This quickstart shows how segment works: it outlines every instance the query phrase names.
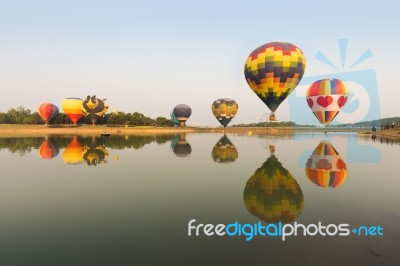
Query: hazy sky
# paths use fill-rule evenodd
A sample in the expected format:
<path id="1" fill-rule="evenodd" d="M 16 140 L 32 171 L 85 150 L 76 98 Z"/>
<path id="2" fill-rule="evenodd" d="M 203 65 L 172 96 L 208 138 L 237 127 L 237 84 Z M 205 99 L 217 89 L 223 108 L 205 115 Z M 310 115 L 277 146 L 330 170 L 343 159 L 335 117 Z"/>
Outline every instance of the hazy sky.
<path id="1" fill-rule="evenodd" d="M 306 76 L 342 72 L 338 43 L 338 39 L 349 39 L 345 69 L 369 48 L 374 55 L 351 70 L 375 69 L 377 75 L 381 112 L 383 117 L 400 115 L 399 106 L 400 98 L 399 88 L 400 36 L 399 31 L 400 19 L 398 13 L 400 6 L 397 1 L 331 1 L 327 4 L 322 1 L 207 1 L 87 1 L 83 0 L 49 1 L 0 1 L 0 111 L 7 111 L 10 107 L 22 105 L 36 111 L 40 102 L 52 102 L 61 107 L 61 101 L 67 97 L 84 97 L 89 94 L 108 99 L 110 109 L 128 112 L 139 111 L 150 117 L 169 116 L 170 111 L 176 104 L 185 103 L 191 106 L 193 112 L 188 124 L 219 125 L 211 113 L 211 104 L 216 98 L 227 97 L 235 99 L 239 104 L 239 111 L 233 123 L 258 122 L 268 110 L 248 86 L 243 75 L 244 62 L 250 52 L 262 44 L 274 41 L 287 41 L 295 44 L 303 50 L 307 59 Z M 335 70 L 314 59 L 318 51 L 324 53 L 340 70 Z M 277 111 L 278 120 L 290 120 L 288 104 L 284 103 Z"/>

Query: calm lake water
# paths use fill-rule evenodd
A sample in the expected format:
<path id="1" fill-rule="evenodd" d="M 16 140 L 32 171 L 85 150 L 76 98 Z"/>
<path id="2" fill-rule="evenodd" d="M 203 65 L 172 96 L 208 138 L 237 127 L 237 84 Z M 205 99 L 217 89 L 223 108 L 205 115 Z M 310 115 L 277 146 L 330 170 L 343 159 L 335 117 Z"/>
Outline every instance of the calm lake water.
<path id="1" fill-rule="evenodd" d="M 400 265 L 400 144 L 396 140 L 357 136 L 351 133 L 295 133 L 287 135 L 270 135 L 204 134 L 113 136 L 105 138 L 90 136 L 79 136 L 19 138 L 0 138 L 0 160 L 1 164 L 0 189 L 0 265 L 253 265 L 263 264 L 332 265 Z M 196 224 L 229 224 L 234 222 L 254 224 L 260 221 L 269 223 L 336 224 L 347 223 L 350 229 L 361 226 L 382 226 L 384 236 L 359 236 L 352 233 L 348 236 L 289 236 L 284 242 L 280 237 L 256 236 L 248 242 L 245 236 L 188 236 L 188 222 L 196 218 Z"/>

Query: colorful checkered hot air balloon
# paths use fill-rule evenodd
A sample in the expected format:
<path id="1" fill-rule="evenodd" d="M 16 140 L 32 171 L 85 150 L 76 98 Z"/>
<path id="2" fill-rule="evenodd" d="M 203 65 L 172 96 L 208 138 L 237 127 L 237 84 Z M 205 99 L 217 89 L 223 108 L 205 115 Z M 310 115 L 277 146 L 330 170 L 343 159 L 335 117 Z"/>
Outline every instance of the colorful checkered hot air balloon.
<path id="1" fill-rule="evenodd" d="M 238 157 L 238 152 L 236 148 L 225 134 L 216 144 L 213 148 L 212 151 L 212 157 L 214 161 L 214 162 L 223 163 L 227 163 L 234 162 Z"/>
<path id="2" fill-rule="evenodd" d="M 348 174 L 346 164 L 334 147 L 330 143 L 326 141 L 322 141 L 316 148 L 311 156 L 308 160 L 306 164 L 305 172 L 307 177 L 314 183 L 319 186 L 324 187 L 332 187 L 332 188 L 340 186 L 344 183 L 347 178 Z"/>
<path id="3" fill-rule="evenodd" d="M 348 94 L 349 92 L 346 84 L 340 80 L 336 79 L 323 79 L 315 82 L 309 87 L 306 93 L 306 97 L 307 103 L 310 108 L 314 114 L 321 124 L 327 124 L 331 123 L 334 118 L 338 115 L 341 109 L 345 104 L 348 98 Z"/>
<path id="4" fill-rule="evenodd" d="M 40 157 L 46 160 L 52 159 L 52 158 L 56 157 L 59 153 L 59 148 L 57 144 L 48 138 L 46 137 L 39 149 L 39 153 Z"/>
<path id="5" fill-rule="evenodd" d="M 222 126 L 226 127 L 234 117 L 236 114 L 238 110 L 238 105 L 234 100 L 227 98 L 222 98 L 214 101 L 212 105 L 212 111 L 214 115 L 221 124 Z"/>
<path id="6" fill-rule="evenodd" d="M 78 98 L 68 98 L 63 100 L 62 105 L 63 110 L 67 117 L 72 121 L 75 126 L 79 120 L 83 115 L 82 108 L 82 103 L 83 103 L 82 99 Z"/>
<path id="7" fill-rule="evenodd" d="M 97 99 L 95 95 L 91 97 L 89 96 L 83 101 L 82 105 L 82 109 L 83 115 L 91 120 L 93 125 L 94 125 L 97 120 L 98 119 L 104 117 L 105 114 L 108 110 L 108 105 L 103 102 L 107 99 L 100 100 L 102 99 Z"/>
<path id="8" fill-rule="evenodd" d="M 44 121 L 46 125 L 59 114 L 59 110 L 57 106 L 51 103 L 43 103 L 39 106 L 38 111 L 39 115 L 41 116 Z"/>
<path id="9" fill-rule="evenodd" d="M 243 197 L 245 205 L 249 212 L 260 219 L 269 223 L 275 223 L 279 222 L 288 223 L 293 221 L 299 217 L 304 207 L 304 199 L 302 191 L 299 185 L 287 169 L 285 169 L 275 156 L 272 154 L 267 160 L 249 179 L 244 190 Z"/>
<path id="10" fill-rule="evenodd" d="M 190 107 L 188 105 L 184 104 L 180 104 L 176 106 L 175 106 L 173 110 L 173 113 L 176 118 L 179 122 L 181 127 L 184 127 L 186 123 L 186 122 L 191 115 L 192 111 Z"/>
<path id="11" fill-rule="evenodd" d="M 306 60 L 302 51 L 295 45 L 285 42 L 271 42 L 256 48 L 248 57 L 245 64 L 244 73 L 247 83 L 258 97 L 264 102 L 271 111 L 270 118 L 271 121 L 275 120 L 275 112 L 279 106 L 296 87 L 304 75 L 306 64 Z"/>

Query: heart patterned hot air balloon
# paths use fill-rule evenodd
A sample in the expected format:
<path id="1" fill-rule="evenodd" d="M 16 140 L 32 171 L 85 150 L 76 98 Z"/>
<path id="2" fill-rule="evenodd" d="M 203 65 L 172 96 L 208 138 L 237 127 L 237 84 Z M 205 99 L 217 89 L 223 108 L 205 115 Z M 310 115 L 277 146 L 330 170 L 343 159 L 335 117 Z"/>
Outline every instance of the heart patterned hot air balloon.
<path id="1" fill-rule="evenodd" d="M 287 169 L 285 169 L 275 156 L 273 153 L 262 166 L 256 170 L 254 174 L 249 179 L 246 184 L 243 194 L 244 203 L 249 212 L 264 221 L 271 223 L 275 223 L 279 222 L 288 223 L 293 221 L 299 217 L 303 210 L 304 206 L 304 199 L 302 191 L 299 185 Z"/>
<path id="2" fill-rule="evenodd" d="M 39 106 L 38 111 L 39 115 L 41 116 L 44 121 L 46 125 L 59 114 L 59 110 L 57 106 L 51 103 L 43 103 Z"/>
<path id="3" fill-rule="evenodd" d="M 82 108 L 82 103 L 83 103 L 82 99 L 76 98 L 68 98 L 63 100 L 62 105 L 63 110 L 67 117 L 72 121 L 75 126 L 79 120 L 83 115 Z"/>
<path id="4" fill-rule="evenodd" d="M 323 79 L 315 82 L 309 87 L 306 93 L 306 97 L 307 103 L 310 108 L 321 124 L 330 124 L 334 118 L 338 115 L 341 109 L 347 101 L 349 92 L 346 84 L 340 80 L 336 79 Z"/>
<path id="5" fill-rule="evenodd" d="M 322 141 L 316 148 L 311 156 L 308 160 L 306 164 L 305 172 L 307 177 L 314 183 L 319 186 L 324 187 L 337 187 L 343 184 L 347 178 L 348 174 L 346 164 L 337 151 L 330 143 L 326 141 Z"/>
<path id="6" fill-rule="evenodd" d="M 296 87 L 304 75 L 306 64 L 306 59 L 302 51 L 295 45 L 285 42 L 271 42 L 256 48 L 248 57 L 245 64 L 244 73 L 247 83 L 253 91 L 267 106 L 271 111 L 270 118 L 271 122 L 275 120 L 275 112 L 279 106 L 289 95 Z"/>
<path id="7" fill-rule="evenodd" d="M 98 119 L 104 117 L 105 114 L 108 110 L 108 105 L 104 103 L 105 99 L 102 100 L 97 98 L 96 97 L 95 95 L 91 97 L 89 96 L 83 101 L 82 105 L 82 109 L 83 115 L 91 120 L 93 125 L 94 125 L 97 120 Z"/>
<path id="8" fill-rule="evenodd" d="M 173 110 L 173 113 L 176 118 L 179 122 L 181 127 L 184 127 L 186 123 L 186 122 L 191 115 L 192 111 L 190 107 L 188 105 L 184 104 L 180 104 L 176 106 L 175 106 Z"/>
<path id="9" fill-rule="evenodd" d="M 221 124 L 222 126 L 226 127 L 234 117 L 236 114 L 238 110 L 238 105 L 234 100 L 227 98 L 222 98 L 214 101 L 212 105 L 212 111 L 214 115 Z"/>

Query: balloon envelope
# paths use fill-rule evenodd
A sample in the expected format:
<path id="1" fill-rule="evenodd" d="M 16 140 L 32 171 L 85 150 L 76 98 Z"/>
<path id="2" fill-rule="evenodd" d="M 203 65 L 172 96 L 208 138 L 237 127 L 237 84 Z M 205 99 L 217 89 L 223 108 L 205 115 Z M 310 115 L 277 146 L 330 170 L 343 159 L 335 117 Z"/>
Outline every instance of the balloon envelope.
<path id="1" fill-rule="evenodd" d="M 309 87 L 306 93 L 306 97 L 307 103 L 313 113 L 320 122 L 322 124 L 330 124 L 335 117 L 339 114 L 340 110 L 345 104 L 347 102 L 349 90 L 346 84 L 340 80 L 336 79 L 323 79 L 315 82 Z"/>
<path id="2" fill-rule="evenodd" d="M 180 104 L 176 106 L 175 106 L 173 110 L 173 113 L 176 118 L 179 122 L 181 126 L 185 126 L 185 124 L 188 119 L 191 115 L 192 111 L 190 107 L 188 105 L 184 104 Z"/>
<path id="3" fill-rule="evenodd" d="M 216 144 L 213 148 L 212 153 L 212 157 L 214 161 L 214 162 L 223 163 L 227 163 L 234 162 L 238 157 L 238 152 L 236 148 L 225 134 Z"/>
<path id="4" fill-rule="evenodd" d="M 274 113 L 279 106 L 296 87 L 304 75 L 306 64 L 306 60 L 302 51 L 296 46 L 290 43 L 284 42 L 271 42 L 256 48 L 248 57 L 245 64 L 244 73 L 247 83 L 253 91 L 267 106 Z"/>
<path id="5" fill-rule="evenodd" d="M 39 149 L 39 153 L 40 157 L 46 160 L 52 159 L 52 158 L 56 157 L 59 153 L 59 149 L 58 145 L 46 137 Z"/>
<path id="6" fill-rule="evenodd" d="M 62 108 L 67 117 L 75 124 L 76 124 L 83 115 L 82 108 L 82 103 L 83 103 L 82 99 L 76 98 L 66 98 L 68 99 L 64 99 L 62 103 Z"/>
<path id="7" fill-rule="evenodd" d="M 59 114 L 59 110 L 57 106 L 51 103 L 43 103 L 39 106 L 38 111 L 39 115 L 41 116 L 45 123 L 46 124 L 53 119 Z"/>
<path id="8" fill-rule="evenodd" d="M 332 188 L 340 186 L 344 183 L 347 178 L 348 174 L 347 168 L 346 164 L 334 147 L 330 143 L 326 141 L 322 141 L 316 148 L 311 156 L 308 160 L 306 164 L 305 172 L 307 177 L 314 183 L 319 186 L 324 187 L 332 187 Z"/>
<path id="9" fill-rule="evenodd" d="M 212 105 L 212 111 L 214 115 L 221 124 L 222 126 L 226 127 L 234 117 L 236 114 L 238 110 L 238 105 L 234 100 L 227 98 L 222 98 L 214 101 Z"/>
<path id="10" fill-rule="evenodd" d="M 243 197 L 245 205 L 249 212 L 259 218 L 269 223 L 274 223 L 281 222 L 286 223 L 294 221 L 301 213 L 304 207 L 304 199 L 302 191 L 299 185 L 287 169 L 285 169 L 275 156 L 271 155 L 267 160 L 249 179 L 244 190 Z"/>
<path id="11" fill-rule="evenodd" d="M 104 117 L 105 114 L 108 110 L 108 105 L 104 103 L 104 101 L 100 99 L 95 96 L 89 97 L 91 96 L 87 96 L 87 98 L 83 101 L 82 105 L 82 109 L 83 115 L 91 120 L 93 124 L 100 118 Z"/>

